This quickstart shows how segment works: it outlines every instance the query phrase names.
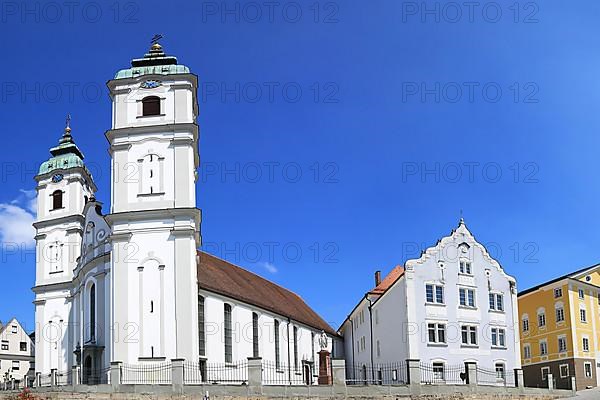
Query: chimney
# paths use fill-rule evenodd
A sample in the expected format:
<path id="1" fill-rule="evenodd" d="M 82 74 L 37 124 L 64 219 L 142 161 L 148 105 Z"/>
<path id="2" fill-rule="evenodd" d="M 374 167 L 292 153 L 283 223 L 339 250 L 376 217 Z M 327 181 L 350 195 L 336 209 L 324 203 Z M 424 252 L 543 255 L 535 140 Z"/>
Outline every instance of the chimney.
<path id="1" fill-rule="evenodd" d="M 378 286 L 381 282 L 381 270 L 380 272 L 379 270 L 375 272 L 375 286 Z"/>

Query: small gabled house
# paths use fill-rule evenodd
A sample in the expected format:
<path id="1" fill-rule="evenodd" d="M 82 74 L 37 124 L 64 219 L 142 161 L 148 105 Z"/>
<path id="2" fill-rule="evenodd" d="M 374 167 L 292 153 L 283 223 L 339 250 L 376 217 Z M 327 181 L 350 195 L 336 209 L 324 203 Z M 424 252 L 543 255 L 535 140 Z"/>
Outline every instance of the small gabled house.
<path id="1" fill-rule="evenodd" d="M 23 381 L 33 366 L 34 360 L 34 343 L 17 319 L 13 318 L 8 323 L 4 324 L 0 323 L 0 382 L 15 380 L 21 382 Z"/>
<path id="2" fill-rule="evenodd" d="M 402 266 L 396 266 L 382 281 L 378 271 L 375 275 L 375 286 L 363 296 L 338 330 L 343 335 L 349 380 L 394 383 L 401 383 L 406 377 L 406 359 L 419 359 L 431 380 L 448 381 L 448 371 L 458 371 L 468 362 L 476 363 L 481 372 L 489 373 L 491 379 L 500 382 L 514 379 L 513 369 L 520 368 L 516 280 L 505 273 L 501 266 L 473 236 L 461 219 L 458 227 L 432 247 L 426 249 L 418 259 L 409 260 Z"/>

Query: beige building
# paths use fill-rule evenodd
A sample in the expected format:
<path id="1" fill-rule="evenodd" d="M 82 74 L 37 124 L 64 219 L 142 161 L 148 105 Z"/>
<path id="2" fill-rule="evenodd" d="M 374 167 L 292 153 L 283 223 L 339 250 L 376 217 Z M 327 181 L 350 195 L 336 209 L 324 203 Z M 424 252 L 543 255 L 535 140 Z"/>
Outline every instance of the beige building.
<path id="1" fill-rule="evenodd" d="M 17 381 L 22 382 L 24 378 L 33 367 L 34 361 L 34 344 L 30 337 L 19 322 L 14 318 L 4 325 L 0 321 L 0 382 L 10 381 L 14 379 Z"/>

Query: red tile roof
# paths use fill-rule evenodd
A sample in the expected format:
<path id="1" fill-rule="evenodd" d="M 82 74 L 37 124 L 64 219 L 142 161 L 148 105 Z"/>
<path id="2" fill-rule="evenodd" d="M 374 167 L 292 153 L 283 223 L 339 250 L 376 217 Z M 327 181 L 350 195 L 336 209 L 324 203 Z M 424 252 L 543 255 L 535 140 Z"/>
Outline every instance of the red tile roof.
<path id="1" fill-rule="evenodd" d="M 289 318 L 293 320 L 333 335 L 337 335 L 336 331 L 313 310 L 296 294 L 251 272 L 202 251 L 198 251 L 199 260 L 197 274 L 199 288 L 212 292 L 217 293 Z"/>
<path id="2" fill-rule="evenodd" d="M 400 277 L 404 274 L 404 268 L 398 264 L 381 282 L 381 283 L 369 292 L 371 294 L 381 295 L 385 293 L 390 286 Z"/>

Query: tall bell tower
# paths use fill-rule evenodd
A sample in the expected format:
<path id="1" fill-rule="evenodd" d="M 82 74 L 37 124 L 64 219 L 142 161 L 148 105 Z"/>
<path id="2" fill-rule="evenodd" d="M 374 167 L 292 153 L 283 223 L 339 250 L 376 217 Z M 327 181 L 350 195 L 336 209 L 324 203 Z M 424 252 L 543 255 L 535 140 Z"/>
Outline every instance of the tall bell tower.
<path id="1" fill-rule="evenodd" d="M 200 210 L 196 208 L 195 186 L 199 164 L 198 129 L 197 79 L 186 66 L 180 65 L 175 57 L 166 55 L 160 44 L 154 43 L 143 58 L 131 60 L 131 67 L 120 71 L 107 84 L 112 98 L 112 129 L 105 133 L 109 142 L 112 167 L 111 213 L 107 218 L 112 227 L 113 256 L 111 269 L 113 275 L 112 302 L 112 315 L 117 337 L 129 340 L 115 340 L 111 356 L 112 360 L 134 363 L 144 360 L 158 360 L 176 358 L 195 359 L 198 353 L 197 327 L 195 307 L 197 296 L 197 262 L 196 249 L 200 247 Z"/>
<path id="2" fill-rule="evenodd" d="M 64 370 L 69 367 L 65 364 L 70 357 L 72 351 L 66 343 L 67 326 L 70 320 L 71 296 L 67 283 L 71 282 L 80 252 L 84 221 L 82 213 L 86 202 L 93 197 L 97 189 L 90 173 L 83 162 L 83 154 L 75 143 L 71 133 L 70 118 L 68 116 L 66 126 L 58 145 L 50 150 L 51 158 L 42 164 L 35 179 L 37 183 L 37 218 L 34 224 L 36 231 L 36 281 L 33 290 L 35 294 L 36 342 L 36 371 L 48 371 L 53 368 Z"/>

